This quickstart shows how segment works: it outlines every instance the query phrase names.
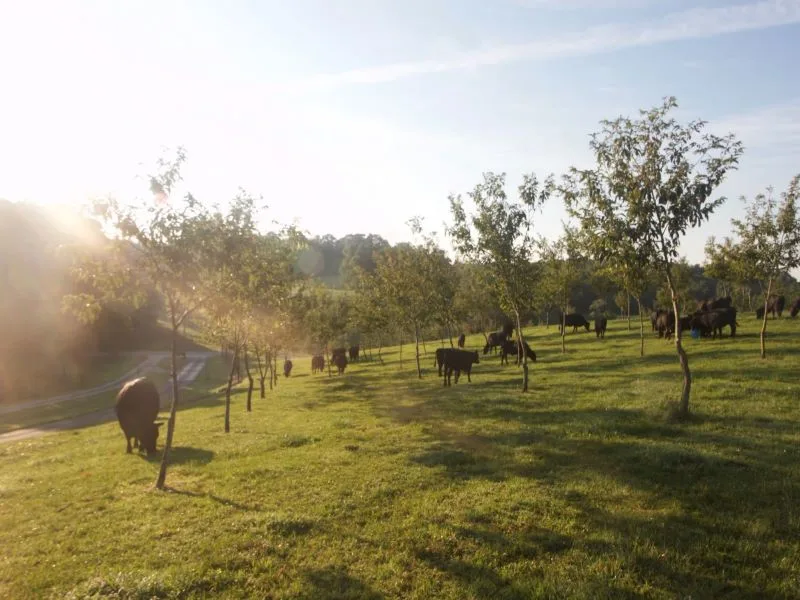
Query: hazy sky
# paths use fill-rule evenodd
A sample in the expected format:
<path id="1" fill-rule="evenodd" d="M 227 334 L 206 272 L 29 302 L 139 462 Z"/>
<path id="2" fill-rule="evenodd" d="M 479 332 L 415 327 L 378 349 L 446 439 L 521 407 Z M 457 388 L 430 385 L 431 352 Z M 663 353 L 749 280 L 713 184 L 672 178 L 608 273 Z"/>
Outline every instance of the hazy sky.
<path id="1" fill-rule="evenodd" d="M 681 118 L 705 118 L 717 131 L 736 131 L 747 146 L 740 169 L 720 191 L 731 199 L 709 225 L 691 235 L 683 248 L 692 261 L 702 261 L 702 247 L 709 234 L 726 235 L 731 217 L 741 213 L 740 194 L 751 195 L 771 185 L 781 192 L 800 167 L 800 0 L 704 0 L 438 0 L 66 1 L 0 1 L 0 197 L 41 202 L 80 202 L 93 193 L 131 193 L 135 175 L 166 146 L 185 145 L 189 154 L 186 185 L 201 199 L 223 201 L 240 186 L 265 197 L 270 217 L 286 223 L 295 219 L 313 234 L 379 233 L 393 242 L 410 237 L 405 220 L 420 214 L 432 230 L 449 218 L 447 194 L 468 191 L 487 170 L 506 171 L 513 188 L 525 171 L 562 173 L 569 165 L 588 165 L 588 133 L 597 129 L 597 121 L 657 105 L 666 94 L 678 96 Z M 553 202 L 540 221 L 542 233 L 556 234 L 564 211 Z"/>

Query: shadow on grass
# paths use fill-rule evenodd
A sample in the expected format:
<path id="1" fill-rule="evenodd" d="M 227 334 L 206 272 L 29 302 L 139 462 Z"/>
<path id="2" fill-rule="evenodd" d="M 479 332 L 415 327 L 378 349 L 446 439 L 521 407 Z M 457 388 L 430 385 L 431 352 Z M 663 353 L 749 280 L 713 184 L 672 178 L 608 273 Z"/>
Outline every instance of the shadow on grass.
<path id="1" fill-rule="evenodd" d="M 197 448 L 179 446 L 171 448 L 169 455 L 169 464 L 172 465 L 191 463 L 202 465 L 208 464 L 214 458 L 214 452 L 209 450 Z M 150 463 L 160 463 L 162 454 L 158 453 L 151 456 L 139 455 Z"/>
<path id="2" fill-rule="evenodd" d="M 364 600 L 381 600 L 384 596 L 361 581 L 348 574 L 344 568 L 339 566 L 305 570 L 301 575 L 303 580 L 302 589 L 296 597 L 306 599 L 317 599 L 322 598 L 341 599 L 350 598 Z"/>
<path id="3" fill-rule="evenodd" d="M 196 492 L 174 488 L 169 486 L 165 486 L 164 491 L 168 493 L 195 498 L 207 498 L 222 505 L 243 511 L 258 511 L 262 510 L 258 507 L 251 506 L 228 499 L 220 497 L 210 493 L 204 493 Z"/>

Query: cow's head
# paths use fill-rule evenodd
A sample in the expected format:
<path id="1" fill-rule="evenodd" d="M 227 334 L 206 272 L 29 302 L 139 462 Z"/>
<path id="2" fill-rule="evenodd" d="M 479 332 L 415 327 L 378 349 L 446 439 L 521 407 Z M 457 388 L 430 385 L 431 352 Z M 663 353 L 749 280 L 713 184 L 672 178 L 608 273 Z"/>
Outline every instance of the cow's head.
<path id="1" fill-rule="evenodd" d="M 472 363 L 476 364 L 480 363 L 478 351 L 473 351 L 472 354 Z"/>
<path id="2" fill-rule="evenodd" d="M 153 423 L 145 427 L 144 431 L 140 440 L 140 448 L 142 448 L 146 451 L 148 456 L 150 456 L 156 452 L 156 444 L 159 434 L 159 430 L 163 423 L 162 421 L 157 423 Z"/>
<path id="3" fill-rule="evenodd" d="M 590 325 L 588 321 L 584 324 L 585 329 L 587 332 L 590 331 Z"/>
<path id="4" fill-rule="evenodd" d="M 483 354 L 485 355 L 488 354 L 490 347 L 489 343 L 487 343 L 484 348 L 483 350 Z M 477 352 L 476 353 L 477 355 Z"/>

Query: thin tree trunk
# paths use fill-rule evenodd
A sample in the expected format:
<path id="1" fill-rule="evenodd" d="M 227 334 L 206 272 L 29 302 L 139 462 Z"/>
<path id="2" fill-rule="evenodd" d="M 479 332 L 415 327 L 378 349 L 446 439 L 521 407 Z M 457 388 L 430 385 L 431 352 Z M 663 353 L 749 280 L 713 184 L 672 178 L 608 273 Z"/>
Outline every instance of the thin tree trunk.
<path id="1" fill-rule="evenodd" d="M 277 387 L 278 382 L 279 378 L 277 368 L 277 353 L 276 351 L 273 355 L 273 374 L 275 387 Z"/>
<path id="2" fill-rule="evenodd" d="M 384 363 L 381 353 L 382 349 L 382 338 L 379 334 L 378 339 L 377 355 L 380 363 L 382 366 Z"/>
<path id="3" fill-rule="evenodd" d="M 518 338 L 520 346 L 518 349 L 518 358 L 520 350 L 522 354 L 523 380 L 522 385 L 522 392 L 526 394 L 528 390 L 529 374 L 529 368 L 527 362 L 527 352 L 524 352 L 525 342 L 521 326 L 519 311 L 515 309 L 514 313 L 516 318 L 518 334 Z"/>
<path id="4" fill-rule="evenodd" d="M 451 348 L 454 348 L 452 330 L 449 324 L 447 325 L 447 329 L 450 345 Z"/>
<path id="5" fill-rule="evenodd" d="M 259 375 L 260 391 L 260 398 L 263 399 L 265 398 L 265 370 L 262 363 L 261 357 L 261 353 L 259 350 L 258 344 L 254 344 L 254 351 L 256 356 L 257 362 L 257 367 Z"/>
<path id="6" fill-rule="evenodd" d="M 767 320 L 768 313 L 767 308 L 768 305 L 772 287 L 773 279 L 769 278 L 767 293 L 765 299 L 763 320 L 760 332 L 760 355 L 763 360 L 766 356 L 766 352 L 765 343 L 768 318 Z"/>
<path id="7" fill-rule="evenodd" d="M 269 388 L 271 392 L 273 389 L 273 383 L 274 379 L 273 374 L 272 360 L 272 356 L 270 352 L 265 352 L 265 356 L 267 363 L 267 374 L 269 378 Z"/>
<path id="8" fill-rule="evenodd" d="M 170 414 L 168 421 L 166 438 L 159 471 L 156 482 L 156 488 L 160 490 L 164 488 L 169 460 L 169 456 L 172 445 L 175 427 L 177 410 L 179 399 L 178 390 L 177 367 L 177 345 L 178 327 L 176 323 L 176 311 L 174 303 L 170 298 L 170 313 L 172 325 L 171 347 L 172 395 Z"/>
<path id="9" fill-rule="evenodd" d="M 428 357 L 427 356 L 427 352 L 425 344 L 424 335 L 422 337 L 422 343 L 424 356 Z M 419 339 L 419 335 L 417 332 L 417 339 Z M 420 342 L 417 342 L 417 346 L 419 343 Z"/>
<path id="10" fill-rule="evenodd" d="M 328 350 L 328 346 L 326 344 L 325 348 L 325 352 L 328 370 L 329 377 L 333 377 L 332 376 L 331 362 Z"/>
<path id="11" fill-rule="evenodd" d="M 415 330 L 415 341 L 416 361 L 418 374 L 418 378 L 422 380 L 421 368 L 420 363 L 419 340 L 419 328 L 415 325 L 414 332 Z"/>
<path id="12" fill-rule="evenodd" d="M 400 349 L 399 353 L 400 369 L 401 371 L 403 368 L 403 340 L 401 336 L 400 341 Z"/>
<path id="13" fill-rule="evenodd" d="M 638 295 L 636 298 L 640 320 L 640 357 L 644 357 L 644 349 L 645 341 L 644 326 L 643 311 L 641 301 L 641 299 Z"/>
<path id="14" fill-rule="evenodd" d="M 561 331 L 561 346 L 562 354 L 566 352 L 565 346 L 566 324 L 566 307 L 562 308 Z"/>
<path id="15" fill-rule="evenodd" d="M 248 388 L 247 395 L 246 408 L 247 412 L 252 412 L 252 396 L 254 385 L 254 379 L 251 373 L 248 356 L 248 347 L 246 342 L 244 348 L 244 360 L 246 375 L 248 379 Z"/>
<path id="16" fill-rule="evenodd" d="M 689 366 L 688 356 L 682 346 L 681 340 L 680 315 L 678 308 L 678 301 L 672 281 L 671 275 L 668 270 L 667 278 L 671 296 L 675 320 L 675 344 L 683 376 L 683 387 L 679 407 L 678 416 L 683 419 L 689 417 L 689 401 L 691 389 L 691 374 Z"/>
<path id="17" fill-rule="evenodd" d="M 238 354 L 238 344 L 233 354 L 226 392 L 226 401 L 225 410 L 224 429 L 225 433 L 230 433 L 230 411 L 231 393 Z"/>
<path id="18" fill-rule="evenodd" d="M 629 332 L 632 328 L 631 323 L 631 296 L 630 294 L 626 292 L 627 300 L 627 314 L 628 328 Z"/>

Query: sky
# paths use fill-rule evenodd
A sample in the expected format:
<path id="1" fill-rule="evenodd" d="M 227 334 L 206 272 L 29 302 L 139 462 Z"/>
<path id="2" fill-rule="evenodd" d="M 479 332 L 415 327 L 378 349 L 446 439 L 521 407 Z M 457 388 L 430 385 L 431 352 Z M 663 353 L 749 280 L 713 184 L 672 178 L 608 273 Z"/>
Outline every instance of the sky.
<path id="1" fill-rule="evenodd" d="M 750 197 L 770 186 L 782 192 L 800 166 L 800 0 L 337 0 L 147 0 L 0 1 L 0 198 L 77 205 L 97 195 L 131 196 L 141 190 L 141 176 L 166 147 L 185 146 L 189 159 L 184 172 L 186 186 L 200 200 L 223 203 L 242 188 L 265 199 L 267 219 L 298 224 L 311 234 L 378 233 L 393 243 L 412 238 L 406 222 L 413 216 L 424 216 L 426 229 L 441 232 L 449 216 L 448 194 L 469 192 L 485 171 L 506 172 L 511 194 L 524 173 L 560 175 L 571 166 L 590 167 L 589 134 L 599 128 L 599 121 L 658 105 L 666 95 L 677 96 L 681 120 L 703 118 L 714 133 L 736 132 L 746 147 L 740 166 L 718 191 L 729 199 L 707 224 L 687 236 L 681 250 L 693 262 L 702 262 L 706 238 L 730 234 L 730 218 L 743 215 L 742 195 Z M 559 200 L 551 200 L 539 218 L 537 230 L 550 238 L 558 235 L 565 213 Z"/>

